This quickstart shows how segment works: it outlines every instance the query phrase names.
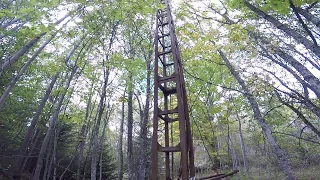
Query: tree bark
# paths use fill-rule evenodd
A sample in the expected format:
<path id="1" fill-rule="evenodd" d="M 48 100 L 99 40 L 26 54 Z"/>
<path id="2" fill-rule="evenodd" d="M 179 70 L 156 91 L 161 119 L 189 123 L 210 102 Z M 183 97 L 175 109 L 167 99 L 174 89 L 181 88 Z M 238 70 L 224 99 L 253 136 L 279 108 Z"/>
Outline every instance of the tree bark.
<path id="1" fill-rule="evenodd" d="M 296 7 L 293 2 L 292 0 L 289 0 L 289 3 L 290 7 L 296 16 L 300 24 L 301 24 L 303 28 L 307 33 L 315 45 L 318 46 L 317 41 L 313 35 L 309 28 L 304 22 L 300 15 L 297 11 Z"/>
<path id="2" fill-rule="evenodd" d="M 271 45 L 272 44 L 265 39 L 255 34 L 256 33 L 249 32 L 250 36 L 256 39 L 260 39 L 265 45 L 271 46 L 271 47 L 275 54 L 282 58 L 282 59 L 293 67 L 304 79 L 304 80 L 308 82 L 308 87 L 316 94 L 319 99 L 320 97 L 320 80 L 316 77 L 302 64 L 293 57 L 280 49 Z M 303 83 L 301 78 L 297 78 L 298 77 L 294 75 L 297 73 L 295 73 L 291 70 L 284 64 L 278 61 L 275 61 L 271 56 L 267 49 L 261 45 L 260 44 L 261 49 L 267 53 L 267 57 L 274 62 L 278 64 L 287 70 L 296 77 L 296 79 L 301 83 Z"/>
<path id="3" fill-rule="evenodd" d="M 109 103 L 108 106 L 108 111 L 105 118 L 103 129 L 102 135 L 100 141 L 100 159 L 99 166 L 100 164 L 99 169 L 99 180 L 102 180 L 103 163 L 103 154 L 104 148 L 105 134 L 106 130 L 110 117 L 112 108 L 109 107 Z"/>
<path id="4" fill-rule="evenodd" d="M 99 132 L 100 124 L 105 106 L 106 90 L 108 82 L 109 74 L 109 70 L 105 70 L 104 73 L 104 81 L 102 91 L 100 98 L 99 104 L 99 108 L 97 120 L 94 130 L 93 137 L 93 145 L 92 152 L 91 171 L 91 180 L 96 180 L 97 171 L 97 167 L 98 155 L 99 154 L 98 149 L 99 146 L 98 137 Z"/>
<path id="5" fill-rule="evenodd" d="M 20 57 L 26 53 L 41 39 L 46 33 L 41 33 L 41 34 L 37 36 L 26 44 L 26 45 L 16 52 L 13 56 L 6 60 L 5 61 L 1 66 L 1 71 L 3 71 L 0 74 L 1 77 L 2 73 L 6 72 L 12 64 L 16 62 Z"/>
<path id="6" fill-rule="evenodd" d="M 311 129 L 320 139 L 320 131 L 314 126 L 313 125 L 310 121 L 308 121 L 302 113 L 292 105 L 291 105 L 283 100 L 278 92 L 276 90 L 274 91 L 278 98 L 280 102 L 281 102 L 288 107 L 294 112 L 298 115 L 299 119 L 300 117 L 301 119 L 308 128 Z"/>
<path id="7" fill-rule="evenodd" d="M 8 59 L 1 65 L 1 70 L 0 75 L 1 77 L 2 73 L 7 71 L 12 64 L 16 62 L 19 58 L 29 51 L 41 38 L 47 34 L 47 32 L 45 32 L 38 35 L 33 39 L 29 41 L 26 45 L 19 50 L 12 56 Z M 69 17 L 69 14 L 65 15 L 65 16 L 54 23 L 56 25 L 60 24 L 63 21 L 68 17 Z"/>
<path id="8" fill-rule="evenodd" d="M 249 167 L 247 162 L 247 158 L 245 146 L 244 139 L 242 131 L 242 127 L 241 120 L 237 111 L 236 109 L 236 115 L 238 122 L 238 126 L 239 134 L 240 144 L 242 155 L 243 164 L 245 168 L 246 173 L 249 173 Z"/>
<path id="9" fill-rule="evenodd" d="M 58 71 L 52 79 L 46 90 L 45 94 L 42 99 L 32 119 L 25 136 L 22 144 L 19 151 L 18 156 L 14 165 L 14 168 L 15 174 L 20 176 L 22 170 L 21 168 L 23 161 L 23 157 L 26 153 L 27 147 L 30 141 L 31 137 L 34 132 L 36 125 L 48 99 L 50 95 L 55 83 L 58 78 L 60 73 Z"/>
<path id="10" fill-rule="evenodd" d="M 37 162 L 37 164 L 33 179 L 34 180 L 39 180 L 43 162 L 43 156 L 44 158 L 46 148 L 51 137 L 51 132 L 53 132 L 61 108 L 64 98 L 69 87 L 72 79 L 78 68 L 77 66 L 74 66 L 66 84 L 64 92 L 60 95 L 58 103 L 53 115 L 50 120 L 50 124 L 47 132 L 42 144 L 39 154 Z"/>
<path id="11" fill-rule="evenodd" d="M 56 35 L 57 33 L 56 31 L 42 46 L 38 48 L 38 49 L 33 55 L 23 66 L 20 70 L 18 74 L 14 77 L 12 79 L 9 85 L 5 90 L 0 99 L 0 109 L 3 106 L 6 99 L 9 95 L 9 94 L 15 85 L 16 83 L 21 77 L 28 68 L 30 65 L 35 59 L 42 51 L 51 41 Z"/>
<path id="12" fill-rule="evenodd" d="M 8 31 L 13 32 L 14 32 L 21 28 L 22 27 L 26 24 L 26 22 L 22 22 L 24 23 L 21 23 Z M 9 35 L 7 34 L 2 34 L 1 36 L 0 34 L 0 39 L 4 38 L 5 37 Z"/>
<path id="13" fill-rule="evenodd" d="M 46 180 L 47 178 L 47 172 L 48 174 L 51 158 L 50 160 L 51 156 L 52 152 L 51 154 L 53 147 L 53 142 L 52 144 L 53 139 L 50 139 L 49 142 L 49 144 L 47 152 L 47 156 L 45 160 L 46 162 L 44 171 L 43 176 L 43 178 L 41 179 Z"/>
<path id="14" fill-rule="evenodd" d="M 124 93 L 122 103 L 121 118 L 119 134 L 119 146 L 118 150 L 119 154 L 119 169 L 118 180 L 122 180 L 123 176 L 123 147 L 122 149 L 123 144 L 123 140 L 124 124 L 124 120 L 125 116 L 124 111 L 125 111 L 124 107 L 125 101 L 124 102 L 125 96 L 125 91 L 127 90 L 124 90 Z"/>
<path id="15" fill-rule="evenodd" d="M 309 21 L 313 23 L 313 24 L 319 28 L 320 28 L 320 19 L 316 17 L 310 13 L 306 10 L 299 7 L 296 7 L 297 12 L 302 15 Z"/>
<path id="16" fill-rule="evenodd" d="M 99 130 L 103 112 L 105 107 L 106 89 L 108 84 L 108 80 L 110 72 L 110 71 L 109 67 L 106 67 L 105 60 L 103 60 L 104 74 L 104 80 L 102 92 L 100 98 L 98 113 L 98 115 L 94 131 L 93 132 L 93 146 L 92 150 L 91 169 L 91 180 L 96 180 L 97 166 L 99 145 L 98 138 Z M 117 24 L 115 24 L 110 35 L 111 35 L 105 57 L 107 61 L 109 58 L 109 53 L 111 49 L 114 39 L 116 34 Z M 105 49 L 104 46 L 103 49 Z"/>
<path id="17" fill-rule="evenodd" d="M 87 125 L 88 127 L 87 121 L 89 116 L 90 106 L 91 108 L 92 92 L 90 95 L 87 103 L 85 116 L 81 130 L 79 139 L 80 145 L 78 157 L 77 162 L 77 169 L 76 180 L 80 180 L 81 167 L 82 165 L 83 159 L 82 161 L 84 150 L 85 144 L 87 132 Z M 92 85 L 91 88 L 93 85 L 92 83 Z"/>
<path id="18" fill-rule="evenodd" d="M 76 156 L 76 154 L 80 146 L 80 142 L 75 149 L 71 160 L 70 161 L 68 165 L 60 176 L 59 180 L 62 180 L 64 175 L 67 171 L 71 165 Z"/>
<path id="19" fill-rule="evenodd" d="M 148 130 L 147 125 L 149 118 L 149 112 L 150 102 L 149 104 L 150 99 L 151 89 L 150 87 L 151 81 L 150 82 L 151 76 L 151 67 L 149 59 L 147 62 L 147 78 L 146 97 L 145 104 L 143 112 L 143 116 L 142 121 L 140 125 L 140 159 L 138 179 L 141 180 L 145 180 L 146 175 L 147 155 L 147 150 L 145 150 L 150 148 L 147 148 L 147 143 L 148 139 L 147 136 Z"/>
<path id="20" fill-rule="evenodd" d="M 249 90 L 243 79 L 241 78 L 239 74 L 234 68 L 229 61 L 225 55 L 221 50 L 218 50 L 220 56 L 225 63 L 231 73 L 240 85 L 244 91 L 244 95 L 247 99 L 253 111 L 254 115 L 254 117 L 263 130 L 265 136 L 267 137 L 268 141 L 272 147 L 274 152 L 278 158 L 278 161 L 282 168 L 287 180 L 295 180 L 296 178 L 292 170 L 287 156 L 284 150 L 281 149 L 280 146 L 277 141 L 273 136 L 269 126 L 267 124 L 260 111 L 259 106 L 253 95 Z"/>
<path id="21" fill-rule="evenodd" d="M 134 164 L 133 149 L 133 136 L 132 138 L 133 130 L 133 84 L 132 79 L 133 81 L 132 75 L 129 75 L 129 79 L 128 96 L 128 105 L 127 130 L 127 157 L 128 175 L 128 180 L 135 180 Z"/>
<path id="22" fill-rule="evenodd" d="M 265 13 L 255 6 L 251 4 L 246 0 L 245 1 L 245 5 L 254 12 L 258 15 L 260 16 L 271 23 L 277 28 L 283 31 L 288 35 L 290 36 L 298 42 L 302 44 L 308 49 L 312 51 L 313 53 L 319 57 L 320 57 L 320 47 L 316 45 L 309 40 L 298 33 L 292 29 L 287 26 L 288 25 L 283 24 L 277 20 L 277 19 L 272 16 Z"/>
<path id="23" fill-rule="evenodd" d="M 56 165 L 57 163 L 57 148 L 58 138 L 60 130 L 60 126 L 59 125 L 56 129 L 55 127 L 54 136 L 54 143 L 53 156 L 52 154 L 53 158 L 53 164 Z M 54 166 L 53 173 L 53 180 L 56 180 L 57 178 L 56 179 L 57 175 L 57 170 L 56 166 Z"/>

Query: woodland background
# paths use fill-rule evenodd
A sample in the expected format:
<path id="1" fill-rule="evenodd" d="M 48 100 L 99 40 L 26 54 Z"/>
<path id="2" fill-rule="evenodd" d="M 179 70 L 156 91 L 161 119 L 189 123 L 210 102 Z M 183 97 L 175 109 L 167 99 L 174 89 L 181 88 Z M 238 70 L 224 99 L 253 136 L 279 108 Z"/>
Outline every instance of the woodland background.
<path id="1" fill-rule="evenodd" d="M 153 40 L 155 25 L 155 11 L 162 7 L 157 0 L 90 0 L 59 0 L 41 1 L 1 0 L 0 9 L 0 171 L 0 178 L 45 179 L 148 179 L 149 174 L 153 103 Z M 171 1 L 177 34 L 182 54 L 195 150 L 197 177 L 213 173 L 213 169 L 228 172 L 235 168 L 241 171 L 231 179 L 319 179 L 320 157 L 320 46 L 320 2 L 313 0 L 216 0 L 212 1 Z M 175 170 L 178 171 L 178 154 L 175 158 Z M 173 126 L 173 132 L 177 132 L 177 126 Z"/>

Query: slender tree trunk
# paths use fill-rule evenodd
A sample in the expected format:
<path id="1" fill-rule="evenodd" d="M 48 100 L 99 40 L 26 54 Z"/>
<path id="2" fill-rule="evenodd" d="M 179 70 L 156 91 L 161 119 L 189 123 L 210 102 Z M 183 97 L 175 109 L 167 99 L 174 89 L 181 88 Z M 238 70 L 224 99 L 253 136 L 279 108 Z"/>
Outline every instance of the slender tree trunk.
<path id="1" fill-rule="evenodd" d="M 50 161 L 48 170 L 47 179 L 48 180 L 50 179 L 52 170 L 53 162 L 53 151 L 55 150 L 52 150 L 52 153 Z M 53 142 L 52 144 L 54 144 Z"/>
<path id="2" fill-rule="evenodd" d="M 0 25 L 0 28 L 4 29 L 11 25 L 12 25 L 22 19 L 16 18 L 15 18 L 13 19 L 8 22 L 4 24 Z M 24 17 L 26 17 L 25 15 Z"/>
<path id="3" fill-rule="evenodd" d="M 57 169 L 55 165 L 57 164 L 57 146 L 60 129 L 60 128 L 59 124 L 57 128 L 55 128 L 54 135 L 54 143 L 53 156 L 52 154 L 53 158 L 53 162 L 54 166 L 53 173 L 53 180 L 56 180 L 57 174 Z"/>
<path id="4" fill-rule="evenodd" d="M 292 29 L 287 26 L 288 25 L 283 24 L 277 20 L 277 19 L 272 16 L 265 13 L 255 6 L 251 4 L 246 0 L 245 1 L 246 6 L 258 15 L 260 16 L 274 25 L 274 26 L 283 31 L 288 35 L 290 36 L 298 42 L 302 44 L 308 49 L 312 51 L 313 53 L 319 57 L 320 57 L 320 47 L 316 45 L 306 38 Z"/>
<path id="5" fill-rule="evenodd" d="M 150 82 L 151 76 L 151 68 L 149 60 L 148 59 L 147 66 L 147 78 L 146 97 L 145 106 L 143 112 L 143 118 L 140 127 L 140 161 L 138 179 L 141 180 L 145 180 L 146 178 L 146 172 L 147 158 L 148 158 L 146 149 L 150 149 L 148 148 L 147 147 L 147 142 L 148 140 L 147 135 L 148 131 L 147 124 L 149 119 L 150 95 L 151 91 L 150 87 L 151 81 Z"/>
<path id="6" fill-rule="evenodd" d="M 2 73 L 7 71 L 11 65 L 15 63 L 18 59 L 29 51 L 41 38 L 47 34 L 47 32 L 44 32 L 37 36 L 33 39 L 29 41 L 26 45 L 19 50 L 12 56 L 8 59 L 1 65 L 1 70 L 0 75 L 1 77 Z M 60 24 L 63 21 L 68 17 L 69 17 L 69 14 L 65 15 L 65 16 L 54 23 L 56 25 Z"/>
<path id="7" fill-rule="evenodd" d="M 39 131 L 35 133 L 34 139 L 31 147 L 27 155 L 27 158 L 24 159 L 24 161 L 22 161 L 22 164 L 20 170 L 21 168 L 21 172 L 23 172 L 26 166 L 29 159 L 34 152 L 39 141 L 40 136 L 42 131 L 40 129 Z M 21 177 L 21 174 L 20 175 Z"/>
<path id="8" fill-rule="evenodd" d="M 78 68 L 77 66 L 74 66 L 72 71 L 68 79 L 64 92 L 60 95 L 58 103 L 53 115 L 50 120 L 50 124 L 47 132 L 42 144 L 37 162 L 37 164 L 33 179 L 34 180 L 39 180 L 43 162 L 43 156 L 44 158 L 46 148 L 51 137 L 50 136 L 53 131 L 54 130 L 57 119 L 60 112 L 61 107 L 65 96 L 68 88 L 69 88 L 71 81 Z"/>
<path id="9" fill-rule="evenodd" d="M 77 161 L 77 172 L 76 179 L 79 180 L 80 180 L 81 167 L 82 165 L 83 159 L 82 161 L 84 150 L 85 144 L 87 132 L 87 126 L 90 124 L 87 124 L 88 119 L 89 115 L 89 113 L 91 105 L 92 95 L 90 95 L 87 104 L 85 116 L 81 130 L 80 135 L 80 140 L 79 138 L 80 144 L 80 148 Z M 92 85 L 91 88 L 93 85 L 92 83 Z"/>
<path id="10" fill-rule="evenodd" d="M 97 120 L 97 122 L 94 129 L 93 138 L 92 158 L 91 165 L 91 180 L 95 180 L 97 179 L 96 174 L 97 176 L 97 170 L 98 154 L 99 154 L 98 150 L 99 144 L 98 139 L 100 124 L 105 106 L 106 90 L 108 82 L 109 74 L 109 70 L 105 70 L 104 75 L 105 75 L 104 80 L 102 91 L 102 93 L 100 97 L 99 108 Z"/>
<path id="11" fill-rule="evenodd" d="M 43 33 L 37 36 L 33 39 L 27 44 L 19 50 L 12 56 L 4 62 L 1 66 L 1 71 L 0 75 L 1 77 L 2 73 L 7 72 L 10 66 L 15 63 L 18 59 L 30 50 L 43 36 L 47 34 L 45 33 Z"/>
<path id="12" fill-rule="evenodd" d="M 70 161 L 68 165 L 63 172 L 60 177 L 59 180 L 62 180 L 63 178 L 63 177 L 71 165 L 76 156 L 78 150 L 80 146 L 80 142 L 75 149 L 71 160 Z"/>
<path id="13" fill-rule="evenodd" d="M 127 90 L 124 90 L 124 93 L 122 103 L 121 120 L 120 124 L 119 137 L 119 150 L 118 148 L 119 156 L 119 169 L 118 180 L 122 180 L 123 176 L 123 147 L 122 149 L 123 144 L 123 140 L 124 124 L 124 120 L 125 116 L 124 111 L 125 111 L 124 107 L 125 101 L 124 102 L 125 96 L 125 91 Z"/>
<path id="14" fill-rule="evenodd" d="M 91 136 L 89 139 L 90 139 L 89 144 L 88 150 L 86 156 L 83 167 L 83 175 L 82 180 L 85 180 L 86 178 L 86 172 L 88 161 L 92 147 L 93 141 L 93 137 L 94 129 L 92 129 Z M 96 117 L 95 120 L 93 121 L 96 121 Z"/>
<path id="15" fill-rule="evenodd" d="M 242 130 L 241 120 L 239 118 L 237 113 L 238 125 L 239 134 L 240 144 L 242 154 L 243 164 L 245 168 L 246 173 L 249 173 L 249 167 L 247 162 L 247 158 L 245 146 L 244 139 L 243 135 Z"/>
<path id="16" fill-rule="evenodd" d="M 298 117 L 302 119 L 302 120 L 306 126 L 310 129 L 320 138 L 320 132 L 311 122 L 307 120 L 305 116 L 297 109 L 293 106 L 283 100 L 280 95 L 277 91 L 274 91 L 276 94 L 280 102 L 281 102 L 288 107 L 294 112 L 298 115 Z"/>
<path id="17" fill-rule="evenodd" d="M 260 39 L 264 44 L 270 46 L 274 52 L 274 53 L 271 54 L 275 54 L 282 58 L 285 62 L 289 64 L 303 77 L 305 81 L 309 83 L 308 86 L 317 96 L 319 99 L 320 97 L 320 79 L 315 76 L 302 64 L 293 57 L 280 49 L 281 48 L 275 47 L 268 41 L 262 37 L 252 32 L 248 32 L 250 36 L 256 39 Z M 294 75 L 295 73 L 289 70 L 290 69 L 286 65 L 281 62 L 274 60 L 274 59 L 267 50 L 266 48 L 261 45 L 259 45 L 264 52 L 267 53 L 266 55 L 269 59 L 278 64 L 286 69 Z M 303 80 L 297 79 L 301 84 Z"/>
<path id="18" fill-rule="evenodd" d="M 92 128 L 90 137 L 88 138 L 89 140 L 89 145 L 88 149 L 84 163 L 82 173 L 83 171 L 83 175 L 82 180 L 84 180 L 86 177 L 86 170 L 88 162 L 89 157 L 91 152 L 92 152 L 93 139 L 94 135 L 94 130 L 97 120 L 97 119 L 99 108 L 97 108 L 95 115 L 93 119 L 94 119 L 93 122 L 94 123 Z M 88 132 L 90 132 L 90 125 L 87 131 Z"/>
<path id="19" fill-rule="evenodd" d="M 104 148 L 105 134 L 106 130 L 109 120 L 111 113 L 111 108 L 110 110 L 109 105 L 108 103 L 108 108 L 109 108 L 105 118 L 103 129 L 102 135 L 100 141 L 100 159 L 99 166 L 100 164 L 99 169 L 99 180 L 102 180 L 103 163 L 103 156 Z"/>
<path id="20" fill-rule="evenodd" d="M 219 168 L 222 169 L 222 158 L 220 154 L 219 145 L 219 141 L 217 135 L 215 133 L 214 128 L 212 124 L 212 120 L 213 118 L 208 117 L 210 118 L 209 121 L 212 132 L 213 139 L 213 143 L 211 143 L 212 148 L 216 151 L 219 161 Z M 215 168 L 217 169 L 218 168 L 215 164 Z"/>
<path id="21" fill-rule="evenodd" d="M 23 162 L 23 157 L 26 153 L 27 147 L 30 141 L 30 139 L 33 133 L 40 116 L 50 95 L 56 81 L 59 76 L 60 73 L 58 71 L 52 79 L 46 90 L 45 94 L 42 99 L 37 109 L 35 114 L 32 119 L 29 127 L 24 138 L 24 140 L 20 148 L 18 155 L 19 155 L 16 160 L 14 167 L 14 170 L 16 175 L 20 175 L 21 171 L 22 171 L 21 166 Z"/>
<path id="22" fill-rule="evenodd" d="M 239 159 L 238 155 L 237 155 L 235 147 L 231 138 L 233 136 L 229 136 L 230 139 L 229 139 L 231 147 L 231 153 L 232 161 L 233 169 L 237 169 L 241 168 L 238 166 L 240 166 L 239 161 L 240 163 Z M 239 178 L 238 174 L 236 174 L 237 180 L 239 180 Z"/>
<path id="23" fill-rule="evenodd" d="M 299 7 L 296 7 L 297 12 L 302 15 L 309 21 L 313 23 L 313 24 L 319 28 L 320 28 L 320 19 L 316 17 L 310 13 L 306 10 Z"/>
<path id="24" fill-rule="evenodd" d="M 3 106 L 6 99 L 9 95 L 11 91 L 15 85 L 16 83 L 21 77 L 28 68 L 30 65 L 42 51 L 51 41 L 56 35 L 57 33 L 56 31 L 42 46 L 38 48 L 38 49 L 33 55 L 23 66 L 20 70 L 18 74 L 14 77 L 12 79 L 10 83 L 6 89 L 5 90 L 0 99 L 0 109 Z"/>
<path id="25" fill-rule="evenodd" d="M 133 149 L 133 136 L 132 138 L 133 130 L 133 90 L 132 75 L 129 75 L 129 84 L 130 82 L 128 89 L 128 113 L 127 132 L 127 156 L 128 174 L 128 180 L 135 180 L 134 164 Z"/>
<path id="26" fill-rule="evenodd" d="M 106 89 L 107 87 L 110 70 L 110 69 L 106 67 L 105 61 L 103 61 L 104 73 L 104 80 L 102 92 L 100 98 L 98 115 L 93 135 L 93 143 L 91 167 L 91 180 L 96 180 L 97 167 L 98 157 L 98 151 L 99 147 L 98 143 L 98 137 L 101 119 L 102 117 L 103 111 L 105 107 Z M 109 58 L 109 54 L 115 37 L 117 26 L 117 24 L 116 23 L 113 27 L 111 34 L 111 35 L 106 55 L 106 60 L 110 59 Z"/>
<path id="27" fill-rule="evenodd" d="M 26 22 L 22 22 L 24 23 L 21 23 L 8 31 L 13 32 L 14 32 L 21 28 L 22 27 L 26 24 Z M 2 34 L 1 36 L 0 34 L 0 39 L 4 38 L 5 37 L 9 35 L 7 34 Z"/>
<path id="28" fill-rule="evenodd" d="M 238 122 L 239 139 L 240 143 L 240 144 L 242 155 L 243 165 L 245 169 L 246 173 L 249 173 L 249 167 L 247 161 L 246 149 L 245 146 L 244 139 L 242 131 L 242 127 L 241 120 L 239 116 L 238 110 L 236 108 L 235 112 L 236 114 L 236 118 Z M 234 102 L 232 98 L 233 104 Z M 235 107 L 235 104 L 234 105 Z"/>
<path id="29" fill-rule="evenodd" d="M 287 156 L 284 150 L 281 149 L 277 141 L 272 134 L 270 128 L 267 124 L 260 111 L 259 106 L 253 95 L 249 90 L 243 79 L 242 79 L 238 73 L 231 64 L 227 58 L 221 50 L 218 50 L 219 53 L 222 59 L 226 64 L 226 65 L 231 73 L 235 78 L 242 88 L 244 92 L 244 95 L 247 99 L 253 111 L 254 115 L 254 117 L 261 127 L 264 133 L 273 149 L 274 152 L 278 158 L 278 160 L 282 168 L 287 180 L 295 180 L 296 178 L 292 170 Z"/>
<path id="30" fill-rule="evenodd" d="M 49 168 L 49 164 L 51 160 L 50 160 L 52 152 L 53 146 L 52 147 L 53 143 L 51 142 L 55 139 L 50 139 L 48 148 L 47 153 L 47 155 L 45 161 L 46 162 L 44 171 L 43 176 L 43 180 L 46 180 L 47 179 L 47 175 Z"/>
<path id="31" fill-rule="evenodd" d="M 317 41 L 307 25 L 306 25 L 304 21 L 301 17 L 296 8 L 296 6 L 295 6 L 293 1 L 291 0 L 289 0 L 289 3 L 290 7 L 296 16 L 298 20 L 298 21 L 309 36 L 315 45 L 318 46 L 318 45 Z"/>

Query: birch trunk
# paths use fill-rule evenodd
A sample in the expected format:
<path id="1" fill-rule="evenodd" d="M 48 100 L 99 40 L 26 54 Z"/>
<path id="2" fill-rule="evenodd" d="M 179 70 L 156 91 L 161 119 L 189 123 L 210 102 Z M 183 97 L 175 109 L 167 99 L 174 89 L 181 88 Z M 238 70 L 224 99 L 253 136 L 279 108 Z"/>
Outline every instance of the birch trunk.
<path id="1" fill-rule="evenodd" d="M 0 109 L 3 106 L 6 99 L 9 95 L 11 91 L 17 82 L 28 68 L 30 65 L 42 51 L 51 41 L 56 35 L 57 33 L 56 31 L 42 46 L 38 48 L 38 49 L 33 55 L 23 66 L 20 70 L 18 74 L 14 77 L 12 79 L 10 83 L 6 89 L 5 90 L 0 99 Z"/>
<path id="2" fill-rule="evenodd" d="M 308 49 L 310 50 L 316 55 L 320 58 L 320 47 L 315 44 L 297 32 L 286 25 L 282 23 L 272 16 L 265 13 L 255 6 L 251 4 L 247 1 L 245 1 L 245 5 L 251 10 L 258 15 L 271 23 L 277 28 L 281 30 L 294 39 L 298 42 L 302 44 Z"/>
<path id="3" fill-rule="evenodd" d="M 26 45 L 19 50 L 12 56 L 4 62 L 1 66 L 1 71 L 0 75 L 1 77 L 2 73 L 7 71 L 12 64 L 16 62 L 19 58 L 28 52 L 41 38 L 47 34 L 47 32 L 45 32 L 40 34 L 33 39 L 29 41 Z M 69 17 L 69 14 L 66 15 L 54 23 L 56 25 L 60 24 L 63 21 L 68 17 Z"/>
<path id="4" fill-rule="evenodd" d="M 85 116 L 83 124 L 81 129 L 80 136 L 80 148 L 77 161 L 77 171 L 76 180 L 80 180 L 81 167 L 82 165 L 83 159 L 82 161 L 84 150 L 85 144 L 87 133 L 87 126 L 88 126 L 87 122 L 89 115 L 89 113 L 91 105 L 92 95 L 90 95 L 87 103 Z"/>
<path id="5" fill-rule="evenodd" d="M 151 73 L 151 69 L 150 62 L 147 62 L 147 80 L 146 95 L 145 106 L 143 112 L 143 116 L 142 121 L 140 127 L 140 161 L 138 179 L 141 180 L 145 180 L 146 176 L 146 172 L 147 158 L 147 153 L 146 149 L 150 149 L 148 148 L 147 147 L 147 143 L 148 139 L 147 136 L 148 130 L 147 125 L 149 117 L 149 109 L 150 105 L 149 101 L 151 92 L 150 85 Z"/>
<path id="6" fill-rule="evenodd" d="M 46 90 L 45 94 L 42 99 L 38 107 L 34 116 L 31 121 L 30 126 L 29 126 L 25 136 L 22 144 L 19 151 L 19 155 L 16 160 L 14 167 L 14 170 L 17 172 L 14 174 L 20 175 L 22 170 L 21 168 L 23 161 L 23 157 L 26 153 L 27 147 L 30 142 L 31 137 L 34 132 L 36 125 L 48 99 L 50 95 L 55 83 L 58 78 L 60 73 L 56 73 L 56 74 L 52 79 Z"/>
<path id="7" fill-rule="evenodd" d="M 320 19 L 316 17 L 310 13 L 306 10 L 299 7 L 296 7 L 297 12 L 302 15 L 309 21 L 313 23 L 313 24 L 319 28 L 320 28 Z"/>
<path id="8" fill-rule="evenodd" d="M 51 137 L 50 136 L 52 133 L 55 127 L 56 122 L 65 96 L 68 89 L 70 85 L 72 79 L 78 68 L 77 66 L 74 66 L 72 71 L 70 75 L 66 84 L 64 92 L 60 95 L 58 103 L 53 115 L 50 120 L 50 124 L 47 132 L 42 144 L 39 154 L 37 162 L 37 164 L 33 179 L 34 180 L 39 180 L 43 162 L 43 156 L 44 158 L 46 148 Z"/>
<path id="9" fill-rule="evenodd" d="M 100 125 L 104 109 L 105 109 L 106 87 L 107 88 L 108 81 L 109 75 L 109 71 L 107 70 L 105 70 L 105 76 L 102 91 L 102 95 L 101 93 L 99 104 L 99 108 L 97 120 L 93 133 L 93 145 L 92 152 L 91 171 L 91 180 L 95 180 L 97 179 L 96 174 L 97 176 L 97 170 L 98 154 L 99 154 L 98 150 L 99 145 L 98 138 Z"/>
<path id="10" fill-rule="evenodd" d="M 124 101 L 125 103 L 124 99 L 122 102 L 121 120 L 120 124 L 119 137 L 119 150 L 118 148 L 119 156 L 119 169 L 118 180 L 122 180 L 123 176 L 123 147 L 122 149 L 123 144 L 123 140 L 124 124 L 124 119 L 125 117 L 124 110 L 125 112 L 124 107 Z M 125 91 L 127 90 L 124 90 L 124 92 L 123 99 L 126 97 L 125 96 Z"/>
<path id="11" fill-rule="evenodd" d="M 254 117 L 262 129 L 269 142 L 272 147 L 274 152 L 278 158 L 278 161 L 282 168 L 287 180 L 295 180 L 296 178 L 292 170 L 287 156 L 284 150 L 281 149 L 280 146 L 277 141 L 272 134 L 270 127 L 267 124 L 260 111 L 259 106 L 253 95 L 249 90 L 243 79 L 242 79 L 238 73 L 231 64 L 227 58 L 221 50 L 218 50 L 220 56 L 225 63 L 231 73 L 240 85 L 244 91 L 244 95 L 247 99 L 253 111 L 254 115 Z"/>
<path id="12" fill-rule="evenodd" d="M 129 75 L 129 82 L 130 84 L 128 88 L 128 105 L 127 130 L 127 159 L 128 175 L 128 179 L 131 180 L 135 180 L 134 164 L 133 149 L 133 136 L 132 138 L 133 130 L 133 88 L 132 79 L 132 75 Z"/>

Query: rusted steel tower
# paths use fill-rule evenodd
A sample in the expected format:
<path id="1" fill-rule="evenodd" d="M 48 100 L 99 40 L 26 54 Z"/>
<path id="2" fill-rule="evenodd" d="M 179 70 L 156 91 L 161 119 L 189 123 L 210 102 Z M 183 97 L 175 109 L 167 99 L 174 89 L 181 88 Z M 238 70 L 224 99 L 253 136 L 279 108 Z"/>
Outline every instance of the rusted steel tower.
<path id="1" fill-rule="evenodd" d="M 180 153 L 180 160 L 178 176 L 185 180 L 186 180 L 195 176 L 193 144 L 192 140 L 186 92 L 182 65 L 180 52 L 175 33 L 175 29 L 168 1 L 166 0 L 160 0 L 166 7 L 157 11 L 156 18 L 155 45 L 154 78 L 154 108 L 153 131 L 151 163 L 151 180 L 157 180 L 159 177 L 158 169 L 165 169 L 165 176 L 167 180 L 170 180 L 174 178 L 173 173 L 178 174 L 173 169 L 173 153 Z M 177 124 L 179 128 L 178 137 L 179 135 L 179 143 L 173 144 L 173 135 L 172 128 L 173 124 Z M 164 153 L 165 164 L 158 164 L 159 156 L 160 153 Z M 159 138 L 164 138 L 164 145 L 159 145 Z M 169 131 L 169 127 L 171 127 L 171 131 Z"/>

